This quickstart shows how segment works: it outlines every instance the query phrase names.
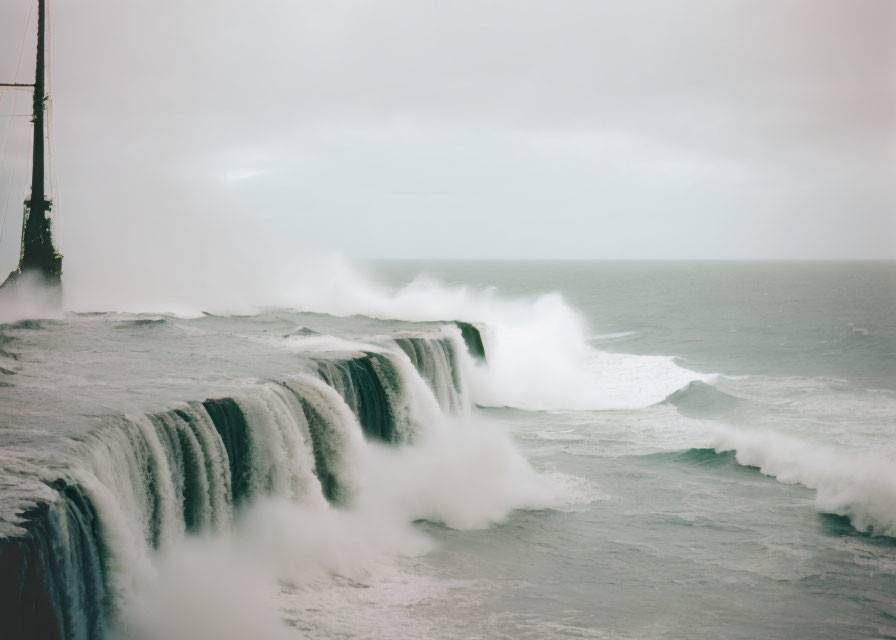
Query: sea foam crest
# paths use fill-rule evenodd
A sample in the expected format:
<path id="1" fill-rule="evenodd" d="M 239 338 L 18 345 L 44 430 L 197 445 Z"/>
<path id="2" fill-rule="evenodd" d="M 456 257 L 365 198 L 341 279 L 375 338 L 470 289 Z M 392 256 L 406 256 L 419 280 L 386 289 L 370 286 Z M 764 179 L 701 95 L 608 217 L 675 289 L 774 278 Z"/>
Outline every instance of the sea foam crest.
<path id="1" fill-rule="evenodd" d="M 864 451 L 849 451 L 811 442 L 774 432 L 751 432 L 719 427 L 711 444 L 717 452 L 734 451 L 738 464 L 754 467 L 784 483 L 797 483 L 816 490 L 816 506 L 819 511 L 848 517 L 855 529 L 877 535 L 896 536 L 896 456 Z"/>
<path id="2" fill-rule="evenodd" d="M 317 351 L 289 379 L 262 381 L 234 390 L 228 397 L 188 402 L 158 413 L 111 417 L 102 426 L 71 442 L 71 466 L 59 480 L 48 479 L 56 501 L 30 512 L 31 536 L 0 550 L 33 558 L 44 569 L 21 584 L 11 575 L 20 596 L 2 611 L 17 611 L 34 590 L 44 589 L 61 637 L 71 640 L 105 638 L 109 628 L 124 624 L 124 634 L 150 638 L 225 637 L 191 629 L 196 620 L 222 621 L 230 612 L 222 610 L 209 618 L 189 616 L 174 628 L 156 628 L 158 620 L 169 620 L 172 610 L 146 616 L 146 603 L 170 591 L 181 594 L 165 606 L 180 607 L 179 598 L 190 596 L 176 582 L 192 576 L 167 576 L 165 560 L 189 546 L 196 558 L 216 547 L 224 552 L 200 570 L 219 577 L 221 583 L 240 584 L 246 575 L 232 575 L 233 556 L 248 558 L 243 564 L 271 587 L 279 581 L 299 582 L 307 570 L 358 577 L 373 557 L 422 548 L 411 522 L 423 518 L 463 529 L 485 527 L 504 518 L 512 509 L 561 507 L 568 503 L 569 488 L 555 478 L 537 474 L 504 433 L 470 410 L 468 374 L 477 368 L 464 345 L 459 329 L 451 323 L 422 333 L 376 338 L 357 352 Z M 43 619 L 25 612 L 21 628 L 36 628 Z M 57 577 L 48 587 L 43 574 Z M 376 540 L 380 538 L 391 541 L 384 549 Z"/>
<path id="3" fill-rule="evenodd" d="M 328 263 L 322 282 L 298 282 L 290 293 L 291 305 L 301 309 L 341 316 L 361 314 L 376 318 L 431 322 L 451 319 L 473 323 L 480 328 L 488 361 L 475 366 L 469 374 L 473 402 L 485 406 L 506 406 L 538 410 L 590 410 L 643 408 L 659 402 L 671 393 L 694 380 L 710 381 L 712 377 L 685 369 L 668 356 L 623 354 L 602 351 L 592 346 L 593 334 L 580 314 L 558 293 L 526 297 L 503 297 L 493 288 L 451 286 L 422 275 L 405 286 L 395 289 L 376 284 L 345 261 L 333 260 Z"/>

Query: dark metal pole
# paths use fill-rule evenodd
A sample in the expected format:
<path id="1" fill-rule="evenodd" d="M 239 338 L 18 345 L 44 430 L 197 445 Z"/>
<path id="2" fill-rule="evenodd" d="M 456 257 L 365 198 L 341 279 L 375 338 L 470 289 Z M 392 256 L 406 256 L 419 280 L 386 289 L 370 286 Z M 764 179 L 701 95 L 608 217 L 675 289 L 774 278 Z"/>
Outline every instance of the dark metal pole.
<path id="1" fill-rule="evenodd" d="M 33 158 L 31 194 L 31 202 L 36 204 L 45 202 L 44 179 L 44 106 L 46 98 L 45 87 L 45 0 L 38 0 L 38 20 L 37 43 L 35 78 L 33 96 Z M 35 213 L 33 207 L 31 213 Z"/>
<path id="2" fill-rule="evenodd" d="M 24 218 L 21 253 L 18 272 L 32 271 L 41 274 L 49 284 L 59 284 L 61 276 L 61 255 L 56 252 L 52 242 L 50 221 L 47 215 L 53 204 L 46 198 L 45 187 L 45 163 L 44 148 L 45 104 L 46 100 L 45 83 L 45 0 L 38 0 L 38 18 L 37 47 L 33 102 L 33 151 L 31 195 L 25 203 L 26 208 Z"/>

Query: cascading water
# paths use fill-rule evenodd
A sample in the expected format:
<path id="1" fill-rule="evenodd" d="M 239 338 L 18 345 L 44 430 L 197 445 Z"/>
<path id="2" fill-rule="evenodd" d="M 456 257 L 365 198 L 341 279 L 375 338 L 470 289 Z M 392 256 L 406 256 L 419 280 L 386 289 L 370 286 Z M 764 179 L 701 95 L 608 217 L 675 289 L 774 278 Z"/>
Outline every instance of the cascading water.
<path id="1" fill-rule="evenodd" d="M 206 534 L 229 529 L 241 510 L 263 496 L 273 496 L 316 508 L 349 505 L 358 497 L 365 438 L 397 445 L 414 443 L 446 415 L 463 413 L 470 407 L 465 371 L 474 365 L 459 330 L 453 326 L 425 334 L 404 333 L 383 341 L 385 346 L 358 353 L 313 357 L 310 372 L 246 387 L 231 396 L 188 402 L 166 411 L 106 419 L 102 426 L 71 441 L 74 466 L 48 482 L 56 499 L 39 503 L 20 516 L 24 535 L 0 540 L 1 597 L 0 628 L 7 637 L 95 640 L 106 636 L 134 595 L 153 573 L 152 557 L 190 534 Z"/>
<path id="2" fill-rule="evenodd" d="M 80 488 L 61 479 L 51 484 L 58 497 L 55 501 L 38 505 L 22 515 L 27 531 L 24 536 L 3 541 L 0 545 L 0 567 L 3 587 L 0 591 L 0 616 L 4 637 L 14 638 L 83 639 L 104 637 L 107 627 L 108 594 L 99 518 L 91 502 Z"/>
<path id="3" fill-rule="evenodd" d="M 457 330 L 445 327 L 440 335 L 436 336 L 409 334 L 394 337 L 394 341 L 408 357 L 423 379 L 426 380 L 443 410 L 454 413 L 460 413 L 469 409 L 469 398 L 466 388 L 466 377 L 463 369 L 465 362 L 460 355 L 466 345 Z M 476 354 L 476 350 L 470 349 L 470 355 Z M 467 324 L 469 332 L 475 330 Z M 482 348 L 481 337 L 477 344 Z"/>

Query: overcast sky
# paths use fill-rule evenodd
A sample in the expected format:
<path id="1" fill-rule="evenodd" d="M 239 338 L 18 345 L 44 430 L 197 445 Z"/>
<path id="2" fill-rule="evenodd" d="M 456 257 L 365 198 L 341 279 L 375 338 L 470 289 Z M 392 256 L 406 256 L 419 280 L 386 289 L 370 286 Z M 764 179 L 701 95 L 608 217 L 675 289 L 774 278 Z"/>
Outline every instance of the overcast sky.
<path id="1" fill-rule="evenodd" d="M 52 141 L 59 234 L 69 262 L 83 255 L 150 255 L 158 247 L 184 252 L 229 238 L 274 251 L 337 250 L 359 258 L 896 258 L 896 3 L 890 0 L 644 1 L 422 1 L 50 0 L 51 18 Z M 26 165 L 13 157 L 28 150 L 28 118 L 0 115 L 0 223 L 5 213 L 0 262 L 11 267 L 16 259 L 21 202 L 27 191 Z M 32 74 L 33 18 L 19 70 L 17 64 L 32 0 L 0 2 L 0 80 L 28 80 Z M 0 93 L 0 114 L 28 113 L 28 94 Z"/>

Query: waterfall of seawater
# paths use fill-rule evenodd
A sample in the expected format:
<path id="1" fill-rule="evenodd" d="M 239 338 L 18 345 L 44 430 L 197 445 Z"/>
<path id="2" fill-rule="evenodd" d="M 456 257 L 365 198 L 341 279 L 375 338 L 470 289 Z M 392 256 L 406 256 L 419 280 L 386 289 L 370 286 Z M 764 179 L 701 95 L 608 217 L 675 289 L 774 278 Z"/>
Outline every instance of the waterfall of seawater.
<path id="1" fill-rule="evenodd" d="M 3 584 L 0 623 L 3 637 L 56 638 L 63 640 L 95 640 L 104 638 L 153 571 L 152 557 L 191 535 L 207 535 L 230 529 L 242 510 L 263 497 L 275 497 L 314 507 L 348 507 L 358 499 L 363 484 L 360 469 L 366 448 L 375 442 L 411 447 L 450 416 L 470 412 L 467 371 L 476 365 L 469 351 L 469 324 L 464 335 L 455 325 L 424 334 L 400 333 L 373 349 L 351 353 L 314 355 L 312 370 L 249 386 L 232 396 L 195 401 L 152 414 L 113 417 L 74 443 L 80 464 L 49 484 L 56 499 L 36 505 L 22 516 L 25 535 L 0 541 L 0 580 Z"/>

